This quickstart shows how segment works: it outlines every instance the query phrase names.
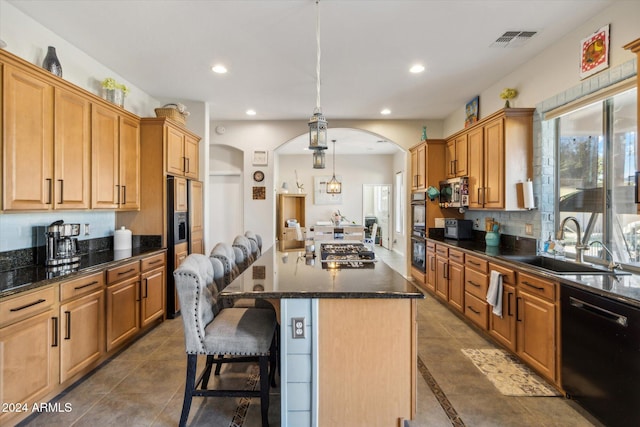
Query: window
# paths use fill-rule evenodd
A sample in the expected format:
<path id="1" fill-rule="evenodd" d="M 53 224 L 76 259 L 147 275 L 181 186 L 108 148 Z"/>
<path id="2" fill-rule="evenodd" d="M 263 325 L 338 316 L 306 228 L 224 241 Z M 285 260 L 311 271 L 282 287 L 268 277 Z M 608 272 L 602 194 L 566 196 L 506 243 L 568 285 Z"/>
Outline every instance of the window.
<path id="1" fill-rule="evenodd" d="M 556 207 L 557 228 L 565 217 L 574 216 L 581 224 L 583 242 L 591 244 L 584 256 L 607 259 L 606 251 L 599 242 L 603 243 L 613 254 L 616 261 L 640 266 L 640 206 L 635 203 L 635 173 L 638 169 L 637 110 L 636 102 L 637 88 L 615 95 L 566 114 L 556 119 L 558 124 L 557 151 L 557 191 L 559 202 Z M 572 222 L 567 222 L 565 228 L 565 252 L 574 254 L 577 241 L 576 229 Z"/>
<path id="2" fill-rule="evenodd" d="M 394 203 L 395 233 L 402 235 L 404 235 L 404 193 L 403 172 L 397 172 L 395 178 L 395 192 Z"/>

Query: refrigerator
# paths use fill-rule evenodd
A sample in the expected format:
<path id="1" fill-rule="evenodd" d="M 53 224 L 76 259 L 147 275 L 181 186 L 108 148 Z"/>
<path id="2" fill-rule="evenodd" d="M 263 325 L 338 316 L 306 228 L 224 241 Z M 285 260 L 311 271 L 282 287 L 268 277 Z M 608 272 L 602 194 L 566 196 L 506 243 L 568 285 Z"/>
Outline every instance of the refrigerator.
<path id="1" fill-rule="evenodd" d="M 189 207 L 189 180 L 179 177 L 167 176 L 167 279 L 166 300 L 167 308 L 166 312 L 168 318 L 174 318 L 180 313 L 180 307 L 174 281 L 173 272 L 188 255 L 190 246 Z"/>

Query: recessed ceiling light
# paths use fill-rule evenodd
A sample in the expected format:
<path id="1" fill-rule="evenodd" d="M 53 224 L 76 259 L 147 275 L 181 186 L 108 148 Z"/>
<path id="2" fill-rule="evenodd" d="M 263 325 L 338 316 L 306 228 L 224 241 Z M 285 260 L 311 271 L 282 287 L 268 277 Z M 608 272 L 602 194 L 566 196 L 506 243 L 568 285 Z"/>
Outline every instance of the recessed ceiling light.
<path id="1" fill-rule="evenodd" d="M 387 108 L 386 108 L 382 110 L 381 109 L 380 114 L 385 115 L 389 115 L 391 112 L 391 110 Z"/>
<path id="2" fill-rule="evenodd" d="M 227 73 L 228 70 L 227 69 L 224 65 L 219 64 L 217 65 L 216 65 L 211 68 L 213 72 L 217 73 L 218 74 L 223 74 Z"/>
<path id="3" fill-rule="evenodd" d="M 410 72 L 413 73 L 420 73 L 424 71 L 425 69 L 425 67 L 423 65 L 419 64 L 415 64 L 410 68 Z"/>
<path id="4" fill-rule="evenodd" d="M 256 111 L 252 109 L 250 109 L 246 111 L 246 114 L 250 116 L 252 116 L 256 115 Z"/>

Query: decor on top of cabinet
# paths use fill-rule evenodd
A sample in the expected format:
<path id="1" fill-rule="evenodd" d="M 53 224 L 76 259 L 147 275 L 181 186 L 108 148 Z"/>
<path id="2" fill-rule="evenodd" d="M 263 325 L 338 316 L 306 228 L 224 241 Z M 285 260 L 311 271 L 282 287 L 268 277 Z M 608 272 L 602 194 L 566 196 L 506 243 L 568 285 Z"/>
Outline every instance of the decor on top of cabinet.
<path id="1" fill-rule="evenodd" d="M 465 128 L 470 126 L 474 124 L 478 121 L 479 113 L 479 96 L 477 96 L 467 103 L 465 107 Z"/>
<path id="2" fill-rule="evenodd" d="M 513 88 L 505 88 L 500 94 L 500 98 L 506 101 L 505 102 L 504 108 L 510 108 L 510 100 L 516 97 L 517 97 L 518 93 L 517 89 Z"/>
<path id="3" fill-rule="evenodd" d="M 102 97 L 106 100 L 119 106 L 120 107 L 124 107 L 124 100 L 125 96 L 129 93 L 129 88 L 123 84 L 117 83 L 115 79 L 108 77 L 103 80 L 101 84 L 103 89 Z"/>
<path id="4" fill-rule="evenodd" d="M 167 104 L 160 108 L 156 108 L 155 111 L 157 117 L 166 117 L 175 120 L 182 125 L 186 124 L 186 119 L 190 114 L 190 112 L 186 111 L 186 105 L 179 103 L 171 103 Z"/>
<path id="5" fill-rule="evenodd" d="M 51 46 L 48 46 L 48 50 L 46 55 L 43 61 L 42 67 L 57 76 L 62 78 L 62 68 L 59 60 L 57 56 L 55 47 Z"/>

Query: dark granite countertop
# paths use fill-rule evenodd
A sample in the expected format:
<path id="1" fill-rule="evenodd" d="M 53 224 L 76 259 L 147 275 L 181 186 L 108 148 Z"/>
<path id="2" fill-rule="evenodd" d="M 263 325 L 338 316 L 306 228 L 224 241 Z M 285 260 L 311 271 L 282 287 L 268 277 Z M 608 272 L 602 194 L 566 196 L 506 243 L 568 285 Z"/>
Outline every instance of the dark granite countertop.
<path id="1" fill-rule="evenodd" d="M 306 259 L 304 251 L 280 252 L 272 248 L 267 251 L 221 292 L 221 296 L 236 298 L 325 298 L 355 299 L 380 298 L 424 298 L 423 294 L 408 280 L 380 260 L 363 264 L 357 269 L 350 263 L 330 269 L 327 263 L 322 263 L 318 257 Z"/>
<path id="2" fill-rule="evenodd" d="M 640 308 L 640 275 L 635 274 L 618 276 L 585 274 L 575 275 L 559 275 L 540 268 L 508 259 L 503 257 L 513 255 L 536 255 L 535 246 L 532 248 L 525 244 L 521 248 L 517 243 L 513 246 L 507 247 L 487 247 L 484 242 L 475 240 L 466 240 L 460 241 L 431 237 L 430 240 L 468 251 L 472 253 L 489 257 L 495 257 L 498 262 L 515 265 L 520 270 L 558 281 L 564 285 L 576 287 L 606 297 L 635 306 Z"/>
<path id="3" fill-rule="evenodd" d="M 5 297 L 21 292 L 68 279 L 78 277 L 98 271 L 102 269 L 114 267 L 143 257 L 164 251 L 164 248 L 143 246 L 133 248 L 130 254 L 123 255 L 112 250 L 106 250 L 90 252 L 81 256 L 80 264 L 77 270 L 52 273 L 44 265 L 36 265 L 17 268 L 11 270 L 0 272 L 0 299 Z"/>

